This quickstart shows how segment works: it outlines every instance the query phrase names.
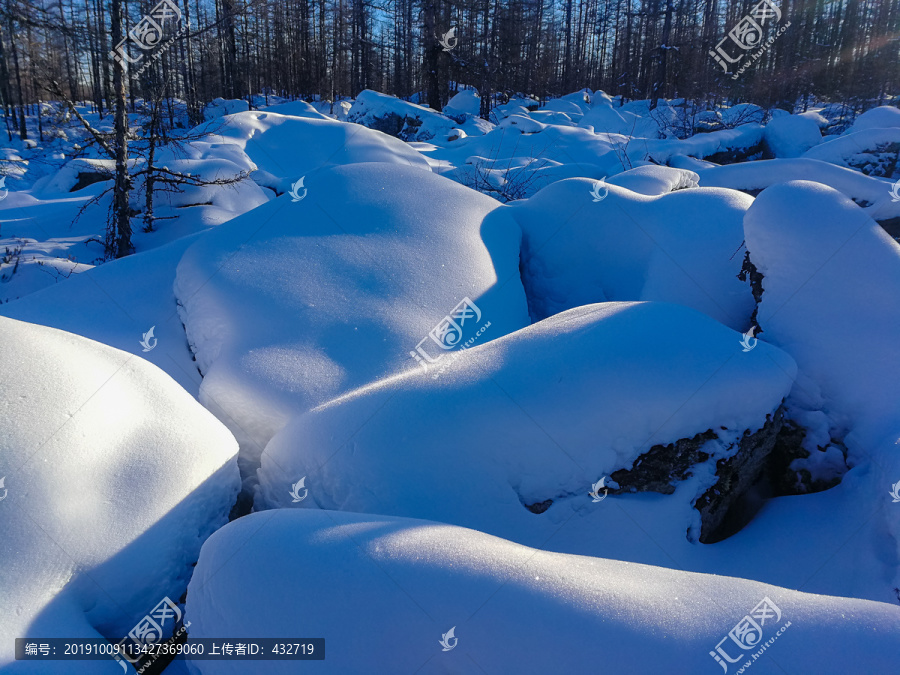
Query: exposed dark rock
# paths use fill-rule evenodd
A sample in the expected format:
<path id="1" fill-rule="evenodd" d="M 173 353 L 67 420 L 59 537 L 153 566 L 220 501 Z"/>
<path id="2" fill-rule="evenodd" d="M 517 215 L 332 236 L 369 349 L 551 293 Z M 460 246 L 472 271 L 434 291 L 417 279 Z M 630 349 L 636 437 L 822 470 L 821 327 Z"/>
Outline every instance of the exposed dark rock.
<path id="1" fill-rule="evenodd" d="M 376 117 L 367 125 L 370 128 L 377 130 L 389 135 L 397 137 L 404 126 L 405 118 L 393 112 L 388 112 L 383 115 Z"/>
<path id="2" fill-rule="evenodd" d="M 761 158 L 764 153 L 763 141 L 749 147 L 735 148 L 730 150 L 719 152 L 703 158 L 705 160 L 716 164 L 723 165 L 749 161 Z"/>
<path id="3" fill-rule="evenodd" d="M 527 509 L 533 513 L 538 514 L 542 514 L 552 505 L 553 501 L 552 499 L 548 499 L 541 502 L 530 504 L 525 505 Z"/>
<path id="4" fill-rule="evenodd" d="M 777 437 L 783 425 L 783 405 L 768 417 L 762 428 L 755 432 L 746 431 L 738 443 L 738 451 L 729 458 L 720 460 L 716 464 L 717 482 L 704 493 L 695 503 L 695 508 L 701 513 L 701 543 L 711 543 L 720 539 L 719 530 L 732 506 L 756 484 L 767 465 L 767 460 L 775 445 Z"/>
<path id="5" fill-rule="evenodd" d="M 711 429 L 688 439 L 681 439 L 670 445 L 655 445 L 635 461 L 631 469 L 623 469 L 613 472 L 610 477 L 620 486 L 614 493 L 651 491 L 671 495 L 675 490 L 675 482 L 683 480 L 687 477 L 693 465 L 704 462 L 709 459 L 709 455 L 699 449 L 710 440 L 719 438 Z"/>
<path id="6" fill-rule="evenodd" d="M 767 469 L 768 479 L 776 496 L 807 494 L 827 490 L 841 482 L 840 475 L 827 480 L 814 480 L 808 470 L 802 468 L 798 470 L 790 469 L 793 460 L 809 458 L 811 453 L 802 446 L 807 432 L 791 420 L 786 420 L 781 429 L 770 457 Z M 841 448 L 846 459 L 847 452 L 841 441 L 831 438 L 831 444 Z"/>
<path id="7" fill-rule="evenodd" d="M 756 485 L 767 466 L 767 460 L 774 447 L 783 422 L 783 408 L 779 407 L 766 421 L 762 428 L 754 432 L 747 430 L 738 442 L 737 452 L 727 459 L 719 460 L 716 465 L 717 482 L 696 501 L 695 508 L 701 513 L 701 528 L 700 541 L 704 543 L 714 542 L 730 510 Z M 613 493 L 652 491 L 667 494 L 675 492 L 675 483 L 689 477 L 694 465 L 707 461 L 711 455 L 701 449 L 708 441 L 718 439 L 719 435 L 711 429 L 690 438 L 682 439 L 671 444 L 654 446 L 638 458 L 630 469 L 623 469 L 612 473 L 611 477 L 619 486 Z M 731 520 L 736 523 L 744 518 L 731 513 Z M 755 499 L 747 503 L 760 503 Z"/>
<path id="8" fill-rule="evenodd" d="M 749 280 L 752 294 L 755 300 L 756 306 L 751 317 L 751 325 L 757 329 L 757 335 L 762 332 L 757 320 L 759 305 L 762 299 L 763 291 L 762 282 L 765 276 L 760 273 L 751 260 L 749 251 L 746 251 L 740 272 L 737 276 L 741 281 L 745 281 Z"/>
<path id="9" fill-rule="evenodd" d="M 78 179 L 75 185 L 71 188 L 70 192 L 74 192 L 96 183 L 106 181 L 112 179 L 113 176 L 105 172 L 83 171 L 77 174 Z"/>

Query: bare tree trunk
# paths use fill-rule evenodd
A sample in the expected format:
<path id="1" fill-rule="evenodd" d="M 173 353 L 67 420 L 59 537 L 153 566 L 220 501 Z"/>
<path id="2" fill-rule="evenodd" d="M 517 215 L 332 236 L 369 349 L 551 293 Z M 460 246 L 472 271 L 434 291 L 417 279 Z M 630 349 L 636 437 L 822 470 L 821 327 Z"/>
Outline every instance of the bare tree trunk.
<path id="1" fill-rule="evenodd" d="M 125 257 L 132 252 L 129 200 L 131 181 L 128 171 L 128 149 L 127 145 L 128 123 L 126 104 L 125 77 L 122 64 L 116 64 L 113 69 L 113 85 L 115 100 L 114 108 L 115 112 L 115 173 L 113 215 L 114 234 L 113 241 L 113 252 L 116 258 Z M 122 0 L 111 0 L 112 41 L 118 45 L 122 38 L 123 23 Z"/>

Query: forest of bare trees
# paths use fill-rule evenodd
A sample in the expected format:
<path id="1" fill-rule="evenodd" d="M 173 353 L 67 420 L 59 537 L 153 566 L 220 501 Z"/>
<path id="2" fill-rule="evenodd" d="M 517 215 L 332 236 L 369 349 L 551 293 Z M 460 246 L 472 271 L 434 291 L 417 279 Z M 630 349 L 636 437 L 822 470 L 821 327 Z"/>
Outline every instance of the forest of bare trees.
<path id="1" fill-rule="evenodd" d="M 125 37 L 131 55 L 121 82 L 129 99 L 150 98 L 162 87 L 165 97 L 185 100 L 192 122 L 200 122 L 202 105 L 215 97 L 242 98 L 261 92 L 336 100 L 370 88 L 440 107 L 460 84 L 477 87 L 482 93 L 554 96 L 587 87 L 630 99 L 650 97 L 749 100 L 765 105 L 790 105 L 809 95 L 863 105 L 880 103 L 899 90 L 900 0 L 781 0 L 779 8 L 790 28 L 744 77 L 735 82 L 719 69 L 709 52 L 750 7 L 750 3 L 715 0 L 176 0 L 140 2 L 121 0 L 0 0 L 0 95 L 9 126 L 25 127 L 22 106 L 65 97 L 72 101 L 91 100 L 102 112 L 114 106 L 118 63 L 113 56 L 122 36 L 138 33 L 155 50 L 143 52 Z M 454 49 L 445 49 L 438 40 L 454 28 Z M 162 35 L 141 19 L 155 10 Z"/>

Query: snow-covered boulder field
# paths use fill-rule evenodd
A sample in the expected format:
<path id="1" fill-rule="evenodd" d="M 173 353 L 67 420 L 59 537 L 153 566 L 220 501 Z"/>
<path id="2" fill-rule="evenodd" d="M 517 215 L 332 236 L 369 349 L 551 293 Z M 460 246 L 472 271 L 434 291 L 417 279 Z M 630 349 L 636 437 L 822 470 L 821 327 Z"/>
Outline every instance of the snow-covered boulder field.
<path id="1" fill-rule="evenodd" d="M 595 672 L 630 673 L 718 673 L 726 663 L 731 673 L 744 666 L 756 673 L 890 673 L 900 649 L 900 608 L 883 603 L 810 594 L 753 581 L 538 550 L 478 532 L 431 521 L 324 511 L 279 510 L 250 515 L 216 532 L 205 544 L 188 592 L 186 616 L 196 637 L 218 637 L 223 635 L 317 637 L 326 639 L 326 660 L 302 664 L 305 671 L 327 673 L 425 674 L 518 673 L 522 675 Z M 256 662 L 196 660 L 190 663 L 201 675 L 285 674 L 299 672 L 296 662 L 267 661 L 264 672 Z"/>
<path id="2" fill-rule="evenodd" d="M 518 270 L 521 232 L 508 213 L 495 201 L 439 176 L 410 166 L 369 163 L 327 169 L 308 175 L 303 200 L 293 201 L 287 194 L 212 231 L 188 249 L 178 267 L 174 289 L 187 335 L 204 377 L 199 399 L 232 429 L 242 446 L 242 456 L 252 471 L 266 443 L 293 414 L 301 413 L 344 392 L 417 365 L 410 353 L 467 297 L 492 324 L 486 339 L 494 339 L 530 323 Z"/>
<path id="3" fill-rule="evenodd" d="M 0 478 L 4 479 L 0 505 L 0 581 L 4 600 L 0 620 L 0 669 L 28 673 L 122 673 L 114 660 L 23 663 L 13 668 L 14 637 L 106 637 L 117 642 L 166 596 L 176 600 L 183 595 L 204 539 L 225 523 L 238 491 L 237 444 L 227 429 L 164 373 L 142 359 L 69 333 L 4 318 L 0 319 Z"/>
<path id="4" fill-rule="evenodd" d="M 558 523 L 602 476 L 612 476 L 624 491 L 674 492 L 674 485 L 692 472 L 702 477 L 697 496 L 703 513 L 699 535 L 702 539 L 716 529 L 729 505 L 757 479 L 775 436 L 754 445 L 740 442 L 746 433 L 761 429 L 790 390 L 796 368 L 790 356 L 763 342 L 750 352 L 742 351 L 740 334 L 689 308 L 663 303 L 607 303 L 575 308 L 517 332 L 455 354 L 452 362 L 378 381 L 297 417 L 270 442 L 263 454 L 257 508 L 294 507 L 291 486 L 305 475 L 310 497 L 299 505 L 386 515 L 421 517 L 471 527 L 526 543 L 544 541 Z M 702 434 L 690 451 L 663 447 Z M 694 523 L 687 518 L 676 525 L 682 533 Z M 653 461 L 665 468 L 648 469 Z"/>

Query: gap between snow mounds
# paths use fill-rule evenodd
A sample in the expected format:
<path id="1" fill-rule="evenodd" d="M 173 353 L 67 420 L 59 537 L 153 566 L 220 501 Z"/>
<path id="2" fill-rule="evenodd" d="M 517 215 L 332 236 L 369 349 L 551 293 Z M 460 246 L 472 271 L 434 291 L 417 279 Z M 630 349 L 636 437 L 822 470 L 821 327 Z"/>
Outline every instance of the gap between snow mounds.
<path id="1" fill-rule="evenodd" d="M 885 672 L 888 656 L 900 650 L 900 609 L 885 603 L 805 593 L 720 574 L 699 574 L 612 560 L 537 550 L 475 531 L 432 521 L 327 511 L 281 510 L 249 515 L 215 532 L 204 546 L 188 592 L 186 614 L 193 638 L 227 635 L 312 635 L 325 638 L 329 654 L 318 666 L 323 673 L 511 673 L 531 674 L 592 672 L 601 661 L 604 671 L 618 673 L 719 672 L 711 655 L 719 644 L 734 659 L 741 652 L 727 635 L 767 598 L 769 613 L 755 619 L 768 650 L 748 649 L 739 663 L 753 660 L 753 673 Z M 252 662 L 238 661 L 194 661 L 199 673 L 214 675 L 250 675 L 259 671 Z M 272 661 L 267 674 L 296 673 L 290 661 Z M 438 641 L 453 626 L 457 641 L 449 652 Z"/>
<path id="2" fill-rule="evenodd" d="M 573 309 L 506 336 L 461 352 L 449 370 L 436 380 L 437 367 L 391 377 L 294 418 L 268 445 L 261 461 L 256 509 L 292 507 L 291 485 L 304 475 L 310 498 L 301 505 L 367 513 L 419 517 L 470 527 L 532 545 L 545 540 L 566 511 L 582 508 L 575 497 L 564 510 L 550 509 L 551 519 L 537 518 L 522 507 L 564 494 L 581 494 L 586 505 L 591 483 L 633 463 L 654 446 L 692 437 L 706 430 L 725 427 L 737 436 L 758 430 L 777 409 L 792 385 L 793 361 L 781 351 L 761 342 L 752 352 L 742 352 L 740 335 L 693 309 L 665 303 L 606 303 Z M 699 472 L 696 499 L 722 479 L 708 467 Z M 715 460 L 728 458 L 738 450 L 725 444 L 709 455 Z M 692 516 L 679 509 L 675 525 L 682 533 L 692 522 Z"/>

